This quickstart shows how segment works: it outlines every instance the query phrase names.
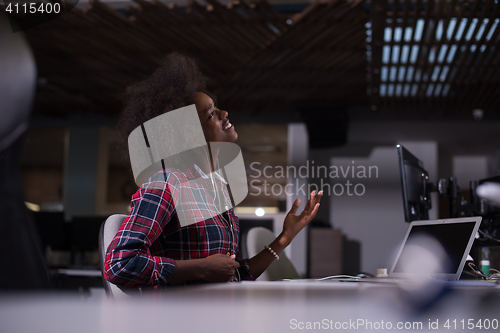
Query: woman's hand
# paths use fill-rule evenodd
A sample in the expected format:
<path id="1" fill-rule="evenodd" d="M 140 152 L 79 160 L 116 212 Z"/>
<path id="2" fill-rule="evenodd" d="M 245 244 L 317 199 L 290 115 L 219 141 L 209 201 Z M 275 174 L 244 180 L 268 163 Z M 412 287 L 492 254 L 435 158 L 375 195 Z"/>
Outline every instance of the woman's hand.
<path id="1" fill-rule="evenodd" d="M 300 215 L 295 215 L 300 205 L 300 199 L 295 200 L 294 204 L 288 213 L 284 221 L 282 233 L 269 245 L 277 254 L 281 253 L 291 242 L 294 238 L 315 216 L 319 208 L 319 203 L 323 192 L 321 191 L 316 195 L 316 191 L 313 191 L 309 200 L 306 206 Z M 275 259 L 274 255 L 271 254 L 270 251 L 263 249 L 262 251 L 249 260 L 249 269 L 252 276 L 256 278 L 261 275 L 264 271 Z"/>
<path id="2" fill-rule="evenodd" d="M 235 270 L 240 267 L 239 263 L 235 261 L 235 255 L 228 256 L 221 254 L 216 254 L 210 256 L 203 259 L 202 268 L 202 280 L 209 282 L 227 282 L 231 280 L 235 273 Z"/>
<path id="3" fill-rule="evenodd" d="M 292 207 L 286 216 L 285 220 L 284 220 L 282 236 L 285 241 L 286 245 L 289 245 L 290 243 L 295 237 L 315 216 L 318 210 L 320 205 L 320 201 L 323 191 L 319 191 L 316 196 L 316 191 L 312 191 L 309 199 L 306 206 L 300 215 L 295 215 L 300 205 L 301 201 L 300 199 L 296 199 Z"/>

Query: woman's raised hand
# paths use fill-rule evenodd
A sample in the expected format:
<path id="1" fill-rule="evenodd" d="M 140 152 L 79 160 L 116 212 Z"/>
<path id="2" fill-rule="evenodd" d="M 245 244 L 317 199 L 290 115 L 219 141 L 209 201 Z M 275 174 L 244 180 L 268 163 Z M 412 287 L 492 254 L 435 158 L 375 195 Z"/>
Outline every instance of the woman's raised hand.
<path id="1" fill-rule="evenodd" d="M 284 221 L 282 234 L 288 245 L 299 232 L 314 218 L 319 208 L 321 197 L 324 191 L 319 191 L 316 196 L 316 191 L 312 191 L 309 199 L 303 211 L 298 216 L 296 213 L 300 205 L 301 201 L 300 199 L 296 199 L 292 207 L 286 216 Z"/>

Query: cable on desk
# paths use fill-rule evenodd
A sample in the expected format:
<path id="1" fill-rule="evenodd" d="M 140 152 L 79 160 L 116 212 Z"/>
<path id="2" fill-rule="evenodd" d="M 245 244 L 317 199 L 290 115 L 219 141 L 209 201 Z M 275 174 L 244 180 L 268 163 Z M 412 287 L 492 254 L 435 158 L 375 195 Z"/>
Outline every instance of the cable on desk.
<path id="1" fill-rule="evenodd" d="M 346 275 L 332 275 L 334 276 L 329 276 L 321 278 L 302 279 L 284 279 L 281 281 L 321 281 L 337 279 L 353 278 L 357 279 L 361 279 L 362 278 L 358 276 Z"/>
<path id="2" fill-rule="evenodd" d="M 481 230 L 478 230 L 479 233 L 485 237 L 485 239 L 480 239 L 483 240 L 487 239 L 492 240 L 498 242 L 500 242 L 500 240 L 495 238 L 492 236 Z"/>
<path id="3" fill-rule="evenodd" d="M 476 274 L 473 274 L 469 272 L 464 272 L 475 277 L 479 276 L 483 279 L 488 280 L 500 280 L 500 271 L 499 271 L 495 269 L 489 269 L 490 274 L 486 275 L 478 269 L 477 268 L 473 262 L 469 262 L 468 264 L 469 268 Z"/>
<path id="4" fill-rule="evenodd" d="M 329 276 L 321 278 L 315 279 L 318 281 L 331 280 L 335 279 L 352 278 L 360 279 L 363 278 L 359 276 L 345 275 L 332 275 L 334 276 Z"/>

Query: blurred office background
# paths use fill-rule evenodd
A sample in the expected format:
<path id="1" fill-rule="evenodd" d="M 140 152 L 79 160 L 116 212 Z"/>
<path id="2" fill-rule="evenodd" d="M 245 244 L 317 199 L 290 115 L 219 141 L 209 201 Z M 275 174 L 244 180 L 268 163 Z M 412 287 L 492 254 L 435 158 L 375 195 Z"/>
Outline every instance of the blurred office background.
<path id="1" fill-rule="evenodd" d="M 269 182 L 268 191 L 276 183 L 276 195 L 257 194 L 257 186 L 250 186 L 250 194 L 238 209 L 244 226 L 264 225 L 279 233 L 280 222 L 295 197 L 306 198 L 298 190 L 291 196 L 278 191 L 279 186 L 312 184 L 363 183 L 364 195 L 326 194 L 313 227 L 301 234 L 287 251 L 301 276 L 367 272 L 375 273 L 377 267 L 388 267 L 408 225 L 404 219 L 396 146 L 400 142 L 423 162 L 433 181 L 455 175 L 467 200 L 469 181 L 500 175 L 500 69 L 499 1 L 428 0 L 320 1 L 289 0 L 225 1 L 81 1 L 68 13 L 44 23 L 22 31 L 32 49 L 38 69 L 37 91 L 31 120 L 22 151 L 21 171 L 27 206 L 33 211 L 55 287 L 67 288 L 100 284 L 98 276 L 68 275 L 69 269 L 98 270 L 97 235 L 101 222 L 111 214 L 128 212 L 129 198 L 137 189 L 115 129 L 121 106 L 119 96 L 126 86 L 148 76 L 167 52 L 178 51 L 194 55 L 211 81 L 210 88 L 218 97 L 218 105 L 227 111 L 240 137 L 238 143 L 242 149 L 249 179 Z M 315 175 L 281 177 L 275 173 L 279 168 L 307 166 L 377 166 L 377 177 L 334 178 Z M 431 218 L 447 217 L 446 205 L 434 197 Z M 255 176 L 266 167 L 272 177 Z M 263 217 L 253 214 L 259 207 L 264 209 Z"/>

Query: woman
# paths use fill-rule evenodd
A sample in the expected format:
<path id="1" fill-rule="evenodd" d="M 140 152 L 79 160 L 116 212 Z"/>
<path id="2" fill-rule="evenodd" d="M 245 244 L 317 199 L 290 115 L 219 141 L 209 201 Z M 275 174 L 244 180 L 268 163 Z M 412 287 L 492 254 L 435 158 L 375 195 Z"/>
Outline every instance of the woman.
<path id="1" fill-rule="evenodd" d="M 124 287 L 162 287 L 170 285 L 251 280 L 257 278 L 290 243 L 300 230 L 305 227 L 316 214 L 322 193 L 313 193 L 301 215 L 296 215 L 301 200 L 296 200 L 285 219 L 282 233 L 260 253 L 248 260 L 242 260 L 237 250 L 239 238 L 238 220 L 233 209 L 223 210 L 231 206 L 226 182 L 216 171 L 218 150 L 207 144 L 207 151 L 194 151 L 191 155 L 194 163 L 187 165 L 180 164 L 164 168 L 146 181 L 132 197 L 131 210 L 108 249 L 105 264 L 105 277 L 111 282 Z M 234 142 L 238 137 L 235 127 L 229 122 L 228 113 L 217 108 L 213 100 L 205 91 L 206 80 L 191 58 L 178 54 L 170 54 L 164 61 L 163 65 L 149 78 L 128 88 L 125 95 L 126 101 L 120 124 L 124 137 L 128 137 L 132 131 L 145 122 L 168 112 L 191 104 L 195 105 L 206 142 Z M 196 223 L 182 224 L 180 220 L 180 203 L 189 208 L 182 210 L 182 214 L 192 216 L 204 216 L 200 212 L 208 210 L 216 213 Z"/>

